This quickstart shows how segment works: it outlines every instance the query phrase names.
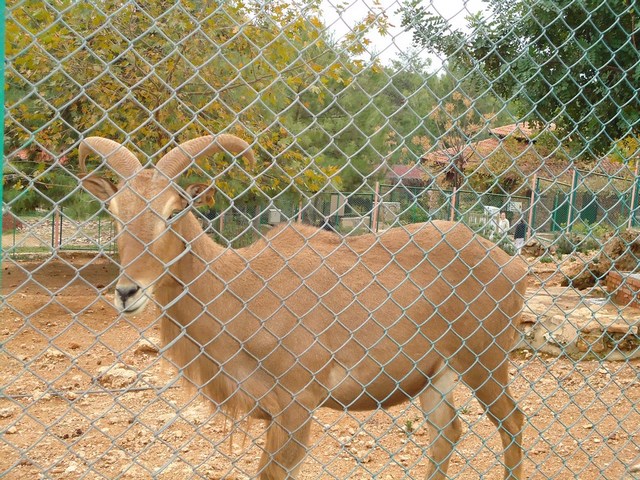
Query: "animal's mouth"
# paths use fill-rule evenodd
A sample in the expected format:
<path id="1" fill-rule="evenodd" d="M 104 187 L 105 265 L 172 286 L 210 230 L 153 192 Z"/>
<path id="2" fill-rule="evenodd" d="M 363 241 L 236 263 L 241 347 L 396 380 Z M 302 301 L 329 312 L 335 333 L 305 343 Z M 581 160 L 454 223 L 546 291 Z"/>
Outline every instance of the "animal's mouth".
<path id="1" fill-rule="evenodd" d="M 126 314 L 135 314 L 141 312 L 147 304 L 151 292 L 146 288 L 129 286 L 127 287 L 117 287 L 115 293 L 114 304 L 119 311 Z"/>
<path id="2" fill-rule="evenodd" d="M 128 314 L 135 314 L 141 312 L 145 307 L 149 298 L 143 293 L 133 302 L 129 301 L 119 307 L 122 312 Z"/>

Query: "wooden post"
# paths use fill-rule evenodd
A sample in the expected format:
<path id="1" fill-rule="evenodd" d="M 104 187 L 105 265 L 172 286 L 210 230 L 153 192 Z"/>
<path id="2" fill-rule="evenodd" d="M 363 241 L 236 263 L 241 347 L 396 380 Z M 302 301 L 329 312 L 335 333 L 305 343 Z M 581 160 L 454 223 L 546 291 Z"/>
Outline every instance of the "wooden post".
<path id="1" fill-rule="evenodd" d="M 452 194 L 451 201 L 450 219 L 451 221 L 455 221 L 455 213 L 456 203 L 457 191 L 457 187 L 454 187 Z"/>
<path id="2" fill-rule="evenodd" d="M 372 216 L 372 222 L 371 227 L 372 231 L 377 232 L 378 230 L 378 217 L 379 211 L 378 213 L 380 202 L 379 195 L 379 191 L 380 187 L 379 182 L 375 182 L 375 187 L 373 207 Z"/>
<path id="3" fill-rule="evenodd" d="M 298 209 L 297 220 L 298 223 L 302 223 L 302 212 L 303 206 L 302 197 L 299 201 Z"/>

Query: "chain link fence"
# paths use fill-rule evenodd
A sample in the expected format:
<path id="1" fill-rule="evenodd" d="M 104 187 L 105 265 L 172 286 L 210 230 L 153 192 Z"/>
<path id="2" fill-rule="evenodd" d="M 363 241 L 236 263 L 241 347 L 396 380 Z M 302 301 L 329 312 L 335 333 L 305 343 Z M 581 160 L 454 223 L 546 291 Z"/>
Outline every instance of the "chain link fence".
<path id="1" fill-rule="evenodd" d="M 640 385 L 638 179 L 640 116 L 640 6 L 627 0 L 350 1 L 260 2 L 11 0 L 5 4 L 4 135 L 0 320 L 0 476 L 9 479 L 270 479 L 531 478 L 640 479 Z"/>

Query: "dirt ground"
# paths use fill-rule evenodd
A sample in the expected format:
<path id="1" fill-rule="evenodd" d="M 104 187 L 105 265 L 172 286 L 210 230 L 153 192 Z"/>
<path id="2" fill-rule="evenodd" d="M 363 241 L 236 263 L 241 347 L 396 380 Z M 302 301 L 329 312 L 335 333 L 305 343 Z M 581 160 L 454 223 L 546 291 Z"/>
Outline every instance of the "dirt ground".
<path id="1" fill-rule="evenodd" d="M 152 309 L 137 317 L 119 317 L 109 303 L 118 267 L 106 257 L 70 256 L 56 259 L 7 260 L 2 267 L 2 308 L 0 312 L 0 477 L 10 480 L 50 478 L 59 479 L 244 479 L 253 477 L 264 440 L 260 421 L 231 421 L 181 388 L 173 368 L 158 355 L 156 313 Z M 633 479 L 628 467 L 640 463 L 640 362 L 576 361 L 523 351 L 512 354 L 513 391 L 527 417 L 524 445 L 526 451 L 525 474 L 531 479 Z M 429 437 L 418 409 L 409 403 L 391 409 L 353 414 L 321 409 L 314 416 L 311 450 L 301 472 L 302 479 L 380 479 L 425 478 Z M 500 442 L 496 430 L 464 387 L 459 387 L 455 396 L 465 432 L 452 457 L 450 472 L 452 479 L 502 478 Z"/>

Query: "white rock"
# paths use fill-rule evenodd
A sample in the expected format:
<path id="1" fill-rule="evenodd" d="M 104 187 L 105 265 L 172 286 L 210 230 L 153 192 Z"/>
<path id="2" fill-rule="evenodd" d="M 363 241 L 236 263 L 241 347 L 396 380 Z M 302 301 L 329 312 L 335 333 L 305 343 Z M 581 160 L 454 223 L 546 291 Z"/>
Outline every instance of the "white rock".
<path id="1" fill-rule="evenodd" d="M 134 371 L 121 364 L 117 364 L 113 366 L 102 367 L 98 373 L 98 382 L 106 388 L 123 388 L 132 384 L 137 380 L 137 372 Z"/>
<path id="2" fill-rule="evenodd" d="M 78 469 L 78 464 L 75 462 L 70 462 L 70 464 L 65 471 L 66 474 L 69 474 L 77 471 Z"/>
<path id="3" fill-rule="evenodd" d="M 0 418 L 4 419 L 13 416 L 15 412 L 13 408 L 9 407 L 4 408 L 0 409 Z"/>
<path id="4" fill-rule="evenodd" d="M 53 347 L 48 349 L 45 353 L 45 357 L 46 357 L 51 360 L 60 360 L 65 358 L 66 354 L 58 349 Z"/>
<path id="5" fill-rule="evenodd" d="M 135 355 L 150 354 L 157 354 L 159 351 L 159 347 L 155 344 L 148 340 L 144 339 L 139 342 L 134 351 Z"/>

